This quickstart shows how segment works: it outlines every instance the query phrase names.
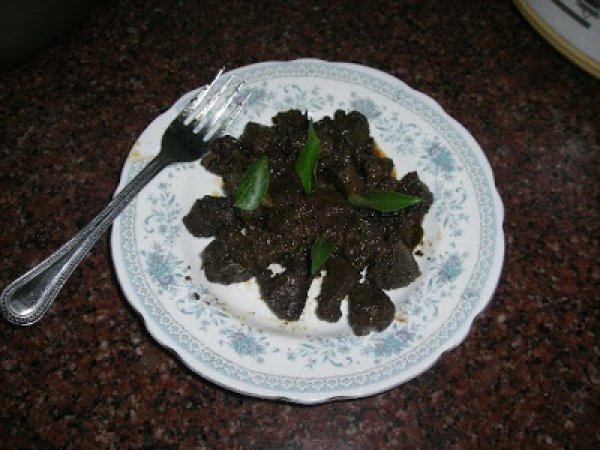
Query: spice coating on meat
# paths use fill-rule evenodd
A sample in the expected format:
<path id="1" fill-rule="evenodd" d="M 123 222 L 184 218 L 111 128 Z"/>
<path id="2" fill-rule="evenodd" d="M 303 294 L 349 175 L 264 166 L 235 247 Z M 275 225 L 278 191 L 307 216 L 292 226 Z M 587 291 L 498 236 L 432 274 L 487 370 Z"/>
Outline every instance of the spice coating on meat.
<path id="1" fill-rule="evenodd" d="M 324 279 L 319 296 L 317 298 L 317 305 L 316 314 L 319 319 L 330 322 L 337 322 L 340 318 L 342 314 L 340 307 L 342 301 L 348 294 L 353 287 L 359 280 L 359 274 L 345 258 L 341 257 L 334 257 L 329 260 L 326 265 L 327 274 Z"/>
<path id="2" fill-rule="evenodd" d="M 340 304 L 345 297 L 349 299 L 349 322 L 355 334 L 361 335 L 385 329 L 393 319 L 396 309 L 384 290 L 406 286 L 421 274 L 412 252 L 423 238 L 422 221 L 433 201 L 432 194 L 414 171 L 397 180 L 392 160 L 377 154 L 366 117 L 355 111 L 348 113 L 341 111 L 315 122 L 314 127 L 320 141 L 320 153 L 315 172 L 315 192 L 307 196 L 294 169 L 294 164 L 305 145 L 309 121 L 306 115 L 295 109 L 275 115 L 272 127 L 249 122 L 238 139 L 227 136 L 216 140 L 201 163 L 206 169 L 223 177 L 224 198 L 206 197 L 197 201 L 182 221 L 192 235 L 205 237 L 216 236 L 202 254 L 202 267 L 209 281 L 228 284 L 256 278 L 262 298 L 273 313 L 282 320 L 297 321 L 305 308 L 307 293 L 314 276 L 310 271 L 309 248 L 318 236 L 333 244 L 333 250 L 324 266 L 326 273 L 317 301 L 317 318 L 334 323 L 341 318 Z M 236 187 L 249 165 L 256 159 L 267 156 L 269 163 L 269 188 L 259 207 L 250 211 L 243 211 L 233 207 Z M 370 209 L 350 205 L 347 196 L 364 193 L 370 190 L 387 190 L 420 197 L 422 202 L 397 212 L 384 214 Z M 282 265 L 286 271 L 275 275 L 267 268 L 274 263 Z M 366 270 L 365 279 L 361 281 L 361 271 Z"/>
<path id="3" fill-rule="evenodd" d="M 390 324 L 394 317 L 395 311 L 394 305 L 384 291 L 368 282 L 356 286 L 351 292 L 349 298 L 349 321 L 354 333 L 358 336 L 362 336 L 367 334 L 372 331 L 383 331 Z"/>
<path id="4" fill-rule="evenodd" d="M 233 208 L 233 203 L 230 198 L 206 196 L 201 199 L 196 200 L 188 214 L 183 219 L 184 224 L 191 234 L 197 237 L 210 237 L 215 235 L 224 227 L 232 226 L 235 219 L 235 212 Z M 205 211 L 212 211 L 206 215 Z"/>
<path id="5" fill-rule="evenodd" d="M 305 258 L 297 258 L 296 261 L 286 263 L 284 272 L 274 275 L 268 269 L 263 271 L 258 274 L 257 279 L 259 285 L 262 298 L 270 309 L 279 319 L 287 321 L 297 321 L 300 317 L 304 309 L 311 280 L 306 273 L 306 269 L 307 263 Z"/>

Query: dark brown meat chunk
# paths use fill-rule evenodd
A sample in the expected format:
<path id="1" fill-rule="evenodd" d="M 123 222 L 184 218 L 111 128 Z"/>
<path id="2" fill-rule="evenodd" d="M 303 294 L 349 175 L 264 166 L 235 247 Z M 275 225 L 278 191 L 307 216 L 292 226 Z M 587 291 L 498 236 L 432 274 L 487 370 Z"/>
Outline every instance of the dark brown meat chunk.
<path id="1" fill-rule="evenodd" d="M 236 219 L 231 198 L 221 197 L 206 196 L 201 199 L 196 200 L 188 214 L 183 219 L 183 223 L 191 234 L 197 237 L 210 237 L 216 235 L 221 228 L 233 226 Z"/>
<path id="2" fill-rule="evenodd" d="M 396 186 L 396 180 L 391 176 L 394 165 L 391 159 L 384 157 L 380 157 L 373 155 L 369 155 L 364 157 L 363 167 L 366 177 L 366 185 L 369 190 L 395 190 Z"/>
<path id="3" fill-rule="evenodd" d="M 252 245 L 252 252 L 254 256 L 255 265 L 258 270 L 265 270 L 270 264 L 278 262 L 284 259 L 287 254 L 294 253 L 297 249 L 297 245 L 292 241 L 288 239 L 283 235 L 273 233 L 257 227 L 250 227 L 247 231 L 247 235 Z"/>
<path id="4" fill-rule="evenodd" d="M 272 122 L 280 137 L 289 144 L 288 150 L 292 152 L 291 156 L 295 156 L 303 147 L 305 142 L 308 128 L 308 118 L 306 114 L 301 112 L 298 110 L 291 110 L 289 111 L 279 113 L 273 117 Z"/>
<path id="5" fill-rule="evenodd" d="M 320 140 L 321 148 L 319 159 L 318 172 L 319 170 L 318 182 L 333 183 L 336 187 L 347 195 L 361 192 L 364 186 L 364 182 L 357 172 L 357 168 L 355 164 L 355 149 L 345 137 L 335 121 L 326 117 L 317 123 L 315 127 Z"/>
<path id="6" fill-rule="evenodd" d="M 370 133 L 368 121 L 364 115 L 356 111 L 352 111 L 347 113 L 338 109 L 333 116 L 342 137 L 351 147 L 353 151 L 354 162 L 359 169 L 362 165 L 362 162 L 366 155 L 371 155 L 374 143 Z"/>
<path id="7" fill-rule="evenodd" d="M 366 281 L 362 284 L 356 284 L 349 293 L 349 323 L 354 333 L 358 336 L 363 336 L 368 334 L 372 331 L 380 332 L 387 328 L 393 320 L 395 313 L 395 307 L 387 295 L 382 290 Z"/>
<path id="8" fill-rule="evenodd" d="M 240 172 L 247 164 L 247 154 L 241 144 L 235 139 L 229 136 L 225 136 L 214 141 L 209 152 L 204 157 L 201 162 L 204 167 L 211 172 L 217 175 L 224 176 L 229 175 L 233 172 Z"/>
<path id="9" fill-rule="evenodd" d="M 263 299 L 269 308 L 279 319 L 287 321 L 297 321 L 300 317 L 304 309 L 307 300 L 307 296 L 311 281 L 308 272 L 307 262 L 298 261 L 284 266 L 286 270 L 273 276 L 270 270 L 265 270 L 259 274 L 258 279 L 261 295 Z"/>
<path id="10" fill-rule="evenodd" d="M 332 257 L 327 262 L 325 266 L 327 272 L 324 278 L 320 293 L 317 299 L 317 305 L 316 314 L 319 319 L 330 322 L 337 322 L 341 316 L 341 303 L 348 293 L 354 284 L 358 283 L 361 274 L 345 259 L 341 257 Z"/>
<path id="11" fill-rule="evenodd" d="M 211 242 L 204 250 L 202 256 L 203 256 L 202 267 L 208 280 L 215 283 L 228 284 L 250 280 L 254 274 L 255 268 L 253 254 L 249 251 L 251 247 L 249 240 L 239 232 L 232 232 L 225 236 L 221 236 Z"/>
<path id="12" fill-rule="evenodd" d="M 316 192 L 306 195 L 293 165 L 305 144 L 309 122 L 306 114 L 296 110 L 278 113 L 272 120 L 272 127 L 249 122 L 240 138 L 224 137 L 216 140 L 201 163 L 205 168 L 223 177 L 224 190 L 228 197 L 222 199 L 207 197 L 196 202 L 184 220 L 185 226 L 196 236 L 216 236 L 203 253 L 202 267 L 210 281 L 226 284 L 245 281 L 255 276 L 263 299 L 277 317 L 287 321 L 298 320 L 304 310 L 308 291 L 313 277 L 310 273 L 309 248 L 318 237 L 334 244 L 334 251 L 324 266 L 327 270 L 317 302 L 317 317 L 335 323 L 341 316 L 340 303 L 347 295 L 350 300 L 350 323 L 355 333 L 362 335 L 374 330 L 381 331 L 391 322 L 396 309 L 383 290 L 407 285 L 420 274 L 412 253 L 423 237 L 422 221 L 433 200 L 430 191 L 413 171 L 399 180 L 395 178 L 392 160 L 383 156 L 370 136 L 368 120 L 360 113 L 339 111 L 316 122 L 315 128 L 321 144 L 316 171 Z M 233 200 L 238 183 L 249 165 L 258 158 L 268 157 L 270 182 L 267 194 L 259 207 L 251 211 L 242 211 L 233 207 Z M 365 208 L 357 208 L 348 203 L 348 195 L 364 193 L 371 190 L 391 190 L 421 197 L 421 203 L 392 214 L 384 214 Z M 274 276 L 268 268 L 271 263 L 279 263 L 287 270 Z M 359 284 L 360 272 L 367 267 L 367 280 Z"/>
<path id="13" fill-rule="evenodd" d="M 419 197 L 422 199 L 421 203 L 400 211 L 396 214 L 378 216 L 378 220 L 387 239 L 399 235 L 408 248 L 412 250 L 421 242 L 423 235 L 422 222 L 433 201 L 433 197 L 429 189 L 419 178 L 416 172 L 409 172 L 400 180 L 395 180 L 395 190 L 402 193 Z"/>
<path id="14" fill-rule="evenodd" d="M 427 210 L 431 205 L 433 201 L 433 196 L 426 184 L 421 181 L 417 173 L 413 171 L 406 174 L 402 179 L 398 181 L 398 186 L 396 190 L 399 192 L 420 197 L 422 198 L 422 202 L 416 206 L 413 210 Z"/>
<path id="15" fill-rule="evenodd" d="M 383 289 L 393 289 L 407 286 L 411 282 L 417 278 L 420 274 L 419 268 L 411 252 L 400 238 L 394 241 L 389 243 L 385 250 L 377 258 L 373 258 L 367 272 L 367 278 L 378 286 Z"/>
<path id="16" fill-rule="evenodd" d="M 277 146 L 281 145 L 276 134 L 271 127 L 251 122 L 246 125 L 243 133 L 240 138 L 241 145 L 246 149 L 246 153 L 255 157 L 267 154 L 267 153 L 272 146 Z"/>

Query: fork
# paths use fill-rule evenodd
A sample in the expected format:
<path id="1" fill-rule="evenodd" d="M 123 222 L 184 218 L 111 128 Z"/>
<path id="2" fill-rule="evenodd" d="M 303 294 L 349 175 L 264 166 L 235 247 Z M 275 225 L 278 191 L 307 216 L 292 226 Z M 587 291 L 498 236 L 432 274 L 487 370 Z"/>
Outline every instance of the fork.
<path id="1" fill-rule="evenodd" d="M 137 176 L 118 193 L 96 217 L 60 248 L 46 259 L 8 285 L 0 296 L 0 311 L 6 320 L 14 324 L 24 326 L 33 324 L 42 318 L 72 273 L 88 252 L 120 213 L 149 181 L 155 177 L 160 171 L 171 164 L 195 161 L 202 157 L 210 147 L 210 143 L 226 129 L 241 110 L 251 93 L 242 94 L 241 90 L 243 81 L 232 87 L 234 76 L 231 76 L 219 86 L 218 82 L 223 72 L 222 68 L 211 83 L 200 90 L 169 125 L 162 138 L 160 151 L 141 171 Z"/>

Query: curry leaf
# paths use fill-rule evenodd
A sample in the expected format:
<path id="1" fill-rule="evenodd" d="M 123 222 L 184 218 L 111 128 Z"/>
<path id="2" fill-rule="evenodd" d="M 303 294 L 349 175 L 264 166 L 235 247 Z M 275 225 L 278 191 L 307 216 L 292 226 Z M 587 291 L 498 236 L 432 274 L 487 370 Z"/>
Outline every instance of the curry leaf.
<path id="1" fill-rule="evenodd" d="M 306 194 L 312 194 L 315 189 L 315 182 L 317 162 L 320 151 L 320 142 L 315 130 L 312 120 L 309 121 L 307 139 L 303 149 L 300 153 L 295 163 L 295 170 L 300 180 Z"/>
<path id="2" fill-rule="evenodd" d="M 243 210 L 250 210 L 254 209 L 260 205 L 267 191 L 269 183 L 269 166 L 267 157 L 263 157 L 254 161 L 248 168 L 242 177 L 236 189 L 234 206 Z"/>
<path id="3" fill-rule="evenodd" d="M 314 275 L 321 267 L 325 262 L 333 250 L 335 246 L 333 243 L 329 242 L 324 239 L 317 237 L 312 245 L 310 250 L 311 260 L 311 275 Z"/>
<path id="4" fill-rule="evenodd" d="M 423 200 L 419 197 L 408 195 L 393 191 L 371 191 L 361 195 L 350 195 L 348 198 L 349 202 L 354 206 L 370 208 L 385 213 L 395 212 L 410 206 L 420 203 Z"/>

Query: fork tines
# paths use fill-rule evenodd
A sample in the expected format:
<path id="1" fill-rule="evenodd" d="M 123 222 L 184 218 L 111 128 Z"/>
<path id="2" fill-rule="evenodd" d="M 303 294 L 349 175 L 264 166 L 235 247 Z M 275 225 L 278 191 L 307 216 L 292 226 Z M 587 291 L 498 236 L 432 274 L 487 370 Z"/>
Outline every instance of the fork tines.
<path id="1" fill-rule="evenodd" d="M 221 84 L 217 83 L 223 72 L 222 68 L 210 84 L 200 89 L 196 96 L 188 103 L 179 116 L 184 125 L 193 127 L 193 132 L 202 135 L 205 141 L 215 137 L 227 128 L 239 113 L 250 96 L 250 92 L 241 92 L 244 85 L 244 80 L 234 84 L 235 75 L 230 76 Z M 230 109 L 229 113 L 225 114 Z"/>

